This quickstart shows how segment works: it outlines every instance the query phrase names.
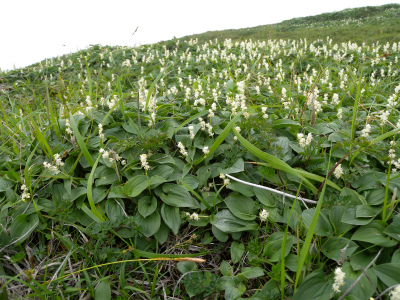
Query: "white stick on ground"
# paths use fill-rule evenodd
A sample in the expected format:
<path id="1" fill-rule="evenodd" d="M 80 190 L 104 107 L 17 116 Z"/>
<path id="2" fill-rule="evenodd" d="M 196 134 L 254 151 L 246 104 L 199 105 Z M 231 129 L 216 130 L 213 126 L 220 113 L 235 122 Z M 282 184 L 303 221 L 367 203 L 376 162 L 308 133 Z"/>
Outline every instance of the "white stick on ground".
<path id="1" fill-rule="evenodd" d="M 317 201 L 306 199 L 299 196 L 297 197 L 293 195 L 289 194 L 267 187 L 251 183 L 238 179 L 230 175 L 226 174 L 225 174 L 227 177 L 231 179 L 244 184 L 247 185 L 263 189 L 279 194 L 284 196 L 285 197 L 296 199 L 296 198 L 301 201 L 305 204 L 305 202 L 311 203 L 313 204 L 317 204 Z"/>

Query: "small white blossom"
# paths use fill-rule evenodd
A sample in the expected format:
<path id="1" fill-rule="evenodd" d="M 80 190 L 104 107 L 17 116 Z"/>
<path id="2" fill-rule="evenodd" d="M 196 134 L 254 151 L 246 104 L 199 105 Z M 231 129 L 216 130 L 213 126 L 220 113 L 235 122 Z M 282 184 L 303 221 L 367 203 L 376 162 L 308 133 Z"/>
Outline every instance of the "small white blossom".
<path id="1" fill-rule="evenodd" d="M 189 155 L 188 154 L 188 153 L 185 149 L 184 145 L 180 142 L 179 141 L 178 145 L 177 145 L 180 150 L 180 153 L 185 156 Z"/>
<path id="2" fill-rule="evenodd" d="M 192 125 L 188 127 L 190 136 L 190 140 L 191 138 L 193 140 L 195 136 L 194 133 L 194 128 Z"/>
<path id="3" fill-rule="evenodd" d="M 344 285 L 344 280 L 345 274 L 339 266 L 338 268 L 336 268 L 334 272 L 335 276 L 334 281 L 335 279 L 335 281 L 332 287 L 335 293 L 336 292 L 340 292 L 340 287 Z"/>
<path id="4" fill-rule="evenodd" d="M 269 214 L 270 213 L 266 210 L 264 209 L 260 212 L 259 216 L 262 222 L 263 221 L 267 221 Z"/>
<path id="5" fill-rule="evenodd" d="M 147 161 L 147 155 L 145 154 L 141 154 L 140 157 L 140 159 L 142 167 L 143 168 L 146 170 L 149 170 L 150 168 L 150 167 Z"/>
<path id="6" fill-rule="evenodd" d="M 366 138 L 367 137 L 368 137 L 371 130 L 371 126 L 370 124 L 366 124 L 364 129 L 360 131 L 362 132 L 362 135 L 361 136 Z"/>
<path id="7" fill-rule="evenodd" d="M 209 147 L 208 146 L 204 146 L 202 152 L 203 150 L 203 152 L 206 156 L 209 152 Z"/>
<path id="8" fill-rule="evenodd" d="M 341 176 L 342 174 L 343 176 L 343 170 L 341 164 L 340 164 L 335 168 L 334 173 L 334 174 L 336 178 L 340 178 Z"/>
<path id="9" fill-rule="evenodd" d="M 194 214 L 190 215 L 189 219 L 190 217 L 190 220 L 193 220 L 198 221 L 199 219 L 199 215 L 196 213 L 192 213 Z"/>
<path id="10" fill-rule="evenodd" d="M 400 285 L 397 285 L 394 289 L 390 291 L 389 295 L 391 300 L 400 300 Z"/>

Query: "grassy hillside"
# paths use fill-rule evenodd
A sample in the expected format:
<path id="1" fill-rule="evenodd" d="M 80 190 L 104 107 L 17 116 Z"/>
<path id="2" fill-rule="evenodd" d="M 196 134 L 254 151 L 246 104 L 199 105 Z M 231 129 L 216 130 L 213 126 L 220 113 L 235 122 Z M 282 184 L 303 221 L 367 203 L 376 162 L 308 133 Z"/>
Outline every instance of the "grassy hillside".
<path id="1" fill-rule="evenodd" d="M 95 45 L 79 52 L 49 59 L 26 68 L 0 73 L 0 299 L 55 299 L 238 300 L 242 299 L 263 300 L 396 299 L 400 292 L 400 236 L 400 158 L 400 86 L 399 71 L 400 43 L 337 44 L 330 41 L 283 40 L 234 42 L 230 39 L 201 43 L 191 39 L 131 47 L 112 47 Z M 300 26 L 301 22 L 293 21 L 291 27 Z M 308 24 L 319 23 L 315 16 Z"/>
<path id="2" fill-rule="evenodd" d="M 305 38 L 310 41 L 318 39 L 324 39 L 328 36 L 336 43 L 352 41 L 357 43 L 382 41 L 380 42 L 398 42 L 400 39 L 400 4 L 389 4 L 384 6 L 353 8 L 331 13 L 326 13 L 318 15 L 287 20 L 277 24 L 257 26 L 257 27 L 216 31 L 212 31 L 183 37 L 182 39 L 197 39 L 202 42 L 217 38 L 222 40 L 228 38 L 234 40 L 232 41 L 249 39 L 256 40 L 281 39 L 292 39 Z"/>

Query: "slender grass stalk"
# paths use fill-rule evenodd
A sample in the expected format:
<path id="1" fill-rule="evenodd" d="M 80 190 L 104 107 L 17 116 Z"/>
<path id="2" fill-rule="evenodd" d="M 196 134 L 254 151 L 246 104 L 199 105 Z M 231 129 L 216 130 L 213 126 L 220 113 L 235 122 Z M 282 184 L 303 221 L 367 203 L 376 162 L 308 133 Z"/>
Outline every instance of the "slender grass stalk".
<path id="1" fill-rule="evenodd" d="M 99 212 L 96 208 L 96 207 L 93 201 L 93 195 L 92 190 L 94 173 L 101 156 L 101 154 L 99 154 L 94 164 L 93 165 L 91 172 L 88 179 L 87 186 L 87 195 L 89 203 L 91 207 L 91 212 L 98 218 L 102 221 L 105 221 L 105 219 Z"/>
<path id="2" fill-rule="evenodd" d="M 86 146 L 86 144 L 81 135 L 73 117 L 71 113 L 70 114 L 70 124 L 80 148 L 83 154 L 91 167 L 95 166 L 92 158 Z M 101 123 L 104 124 L 104 122 Z M 88 135 L 88 137 L 87 140 L 89 137 Z"/>
<path id="3" fill-rule="evenodd" d="M 358 104 L 361 96 L 362 78 L 363 70 L 361 66 L 361 70 L 357 87 L 357 91 L 355 100 L 354 101 L 353 112 L 351 128 L 351 140 L 353 140 L 355 139 L 356 127 L 356 120 L 358 109 Z M 350 73 L 353 78 L 354 83 L 356 82 L 355 78 L 352 72 L 350 72 Z"/>
<path id="4" fill-rule="evenodd" d="M 281 293 L 281 300 L 284 300 L 285 294 L 284 296 L 285 278 L 285 258 L 286 246 L 288 230 L 291 217 L 297 200 L 298 195 L 299 195 L 302 184 L 302 181 L 301 181 L 297 191 L 296 197 L 290 211 L 289 217 L 286 225 L 282 243 L 281 254 L 281 285 L 280 289 Z"/>
<path id="5" fill-rule="evenodd" d="M 318 202 L 316 207 L 314 213 L 310 226 L 307 232 L 307 234 L 305 240 L 301 249 L 300 255 L 297 266 L 296 277 L 296 278 L 294 286 L 295 291 L 299 282 L 302 269 L 305 263 L 305 261 L 308 255 L 311 242 L 317 223 L 322 205 L 327 184 L 324 184 L 322 191 L 319 196 Z M 328 167 L 330 164 L 330 158 L 329 156 Z M 326 176 L 325 183 L 327 178 L 328 174 Z"/>
<path id="6" fill-rule="evenodd" d="M 383 205 L 382 210 L 382 221 L 384 222 L 386 221 L 386 217 L 388 206 L 387 199 L 388 201 L 389 188 L 391 172 L 391 165 L 392 165 L 391 161 L 390 161 L 387 174 L 386 180 L 385 193 Z"/>
<path id="7" fill-rule="evenodd" d="M 46 98 L 47 112 L 49 120 L 51 120 L 51 123 L 57 136 L 57 137 L 61 139 L 61 132 L 59 126 L 58 120 L 53 110 L 52 103 L 50 102 L 50 98 L 49 89 L 47 83 L 47 81 L 45 81 L 46 94 Z"/>
<path id="8" fill-rule="evenodd" d="M 102 264 L 82 269 L 75 272 L 69 273 L 54 280 L 53 282 L 57 282 L 65 278 L 78 273 L 105 266 L 108 266 L 122 263 L 133 262 L 154 261 L 189 261 L 197 263 L 202 263 L 206 261 L 206 260 L 200 258 L 185 256 L 187 257 L 183 256 L 181 257 L 177 257 L 173 258 L 167 257 L 159 257 L 142 259 L 135 259 L 119 261 L 107 263 Z M 46 284 L 48 283 L 50 282 L 46 282 Z"/>

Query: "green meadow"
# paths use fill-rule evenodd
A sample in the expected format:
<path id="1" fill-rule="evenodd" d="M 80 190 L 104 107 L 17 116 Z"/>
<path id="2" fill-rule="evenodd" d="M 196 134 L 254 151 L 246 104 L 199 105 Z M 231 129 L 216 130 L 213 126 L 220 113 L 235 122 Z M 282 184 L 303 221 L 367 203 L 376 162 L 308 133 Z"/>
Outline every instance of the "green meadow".
<path id="1" fill-rule="evenodd" d="M 24 68 L 0 72 L 0 299 L 214 299 L 368 300 L 373 299 L 400 299 L 400 196 L 400 26 L 400 4 L 367 7 L 285 21 L 279 24 L 244 29 L 213 32 L 138 47 L 115 47 L 95 45 L 75 53 L 48 59 Z"/>

